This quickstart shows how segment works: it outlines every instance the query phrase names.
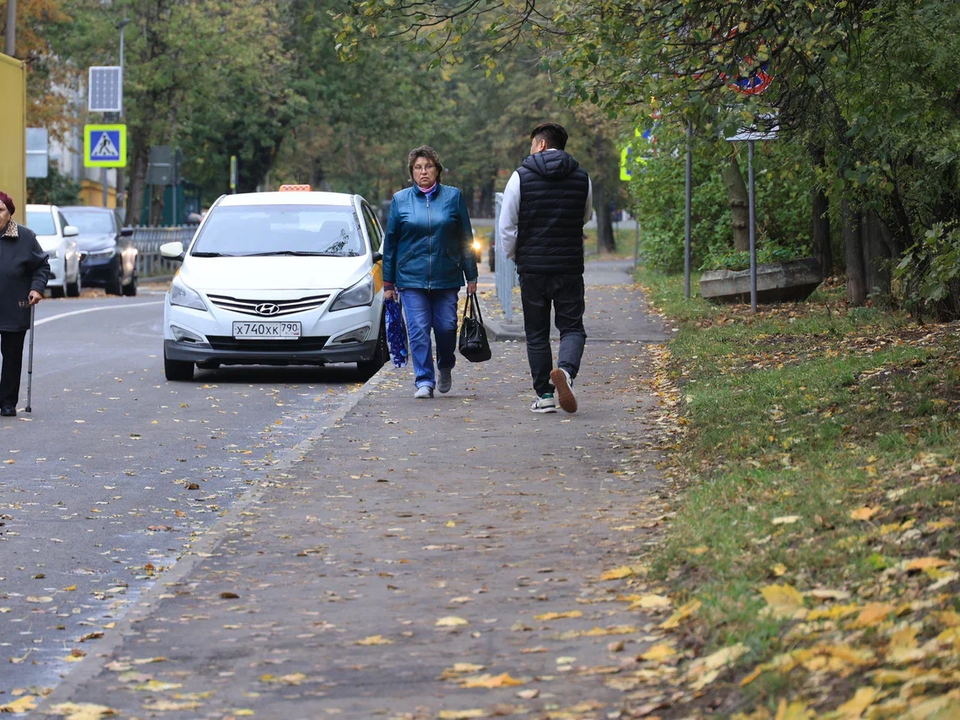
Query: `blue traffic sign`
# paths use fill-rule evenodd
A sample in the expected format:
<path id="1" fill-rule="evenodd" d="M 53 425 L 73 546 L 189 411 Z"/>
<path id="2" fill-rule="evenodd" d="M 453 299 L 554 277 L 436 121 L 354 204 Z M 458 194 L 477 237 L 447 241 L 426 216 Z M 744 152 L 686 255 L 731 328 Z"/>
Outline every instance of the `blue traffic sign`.
<path id="1" fill-rule="evenodd" d="M 84 166 L 89 167 L 126 167 L 126 125 L 86 125 L 84 136 Z"/>

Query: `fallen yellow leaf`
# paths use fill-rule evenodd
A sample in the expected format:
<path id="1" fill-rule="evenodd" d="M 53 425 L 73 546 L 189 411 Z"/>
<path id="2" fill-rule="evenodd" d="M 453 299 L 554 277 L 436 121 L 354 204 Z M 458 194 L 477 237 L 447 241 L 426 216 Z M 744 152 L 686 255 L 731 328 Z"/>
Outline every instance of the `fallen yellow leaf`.
<path id="1" fill-rule="evenodd" d="M 659 662 L 677 654 L 673 645 L 665 643 L 660 643 L 651 647 L 645 652 L 640 655 L 641 658 L 648 661 Z"/>
<path id="2" fill-rule="evenodd" d="M 806 720 L 815 717 L 815 713 L 807 708 L 807 705 L 801 701 L 794 701 L 788 705 L 786 700 L 781 700 L 774 720 Z"/>
<path id="3" fill-rule="evenodd" d="M 488 674 L 465 678 L 461 681 L 460 686 L 463 688 L 482 688 L 491 689 L 495 688 L 519 686 L 524 684 L 524 681 L 513 678 L 506 672 L 496 676 Z"/>
<path id="4" fill-rule="evenodd" d="M 474 718 L 481 718 L 486 717 L 486 711 L 481 709 L 469 709 L 467 710 L 444 710 L 439 712 L 437 716 L 438 720 L 470 720 Z"/>
<path id="5" fill-rule="evenodd" d="M 362 646 L 372 646 L 393 644 L 393 641 L 382 637 L 381 635 L 373 635 L 357 641 L 354 644 Z"/>
<path id="6" fill-rule="evenodd" d="M 534 616 L 534 619 L 541 621 L 547 621 L 568 618 L 579 618 L 583 615 L 582 611 L 574 610 L 575 611 L 555 612 L 550 612 L 539 614 Z"/>
<path id="7" fill-rule="evenodd" d="M 674 629 L 678 627 L 681 621 L 693 615 L 698 611 L 702 604 L 699 600 L 692 600 L 679 608 L 665 621 L 659 626 L 663 629 Z"/>
<path id="8" fill-rule="evenodd" d="M 887 603 L 875 602 L 865 606 L 855 621 L 858 626 L 865 627 L 876 625 L 885 619 L 896 608 L 891 604 Z"/>
<path id="9" fill-rule="evenodd" d="M 854 520 L 865 521 L 869 521 L 876 513 L 880 511 L 880 506 L 864 506 L 850 512 L 850 518 Z"/>
<path id="10" fill-rule="evenodd" d="M 467 620 L 456 616 L 448 616 L 439 619 L 435 625 L 438 627 L 455 627 L 469 624 Z"/>
<path id="11" fill-rule="evenodd" d="M 600 577 L 601 581 L 607 581 L 621 579 L 635 575 L 634 572 L 629 566 L 622 566 L 620 567 L 606 571 Z"/>
<path id="12" fill-rule="evenodd" d="M 103 717 L 119 715 L 118 711 L 112 708 L 106 706 L 88 703 L 83 703 L 77 704 L 69 702 L 56 705 L 49 708 L 50 713 L 56 714 L 64 716 L 64 720 L 98 720 Z"/>
<path id="13" fill-rule="evenodd" d="M 789 584 L 773 584 L 762 588 L 761 593 L 773 613 L 774 617 L 781 618 L 794 618 L 805 613 L 802 594 Z"/>
<path id="14" fill-rule="evenodd" d="M 866 709 L 872 704 L 877 697 L 878 691 L 872 687 L 861 687 L 856 692 L 853 698 L 842 704 L 837 708 L 837 712 L 844 718 L 856 719 L 861 717 Z"/>
<path id="15" fill-rule="evenodd" d="M 667 597 L 655 594 L 648 594 L 641 596 L 630 605 L 629 609 L 636 609 L 641 608 L 645 609 L 667 607 L 671 606 L 671 601 Z"/>
<path id="16" fill-rule="evenodd" d="M 777 525 L 789 524 L 793 524 L 800 520 L 800 516 L 796 515 L 792 515 L 788 516 L 784 516 L 773 518 L 772 524 Z"/>
<path id="17" fill-rule="evenodd" d="M 912 560 L 906 563 L 904 567 L 906 571 L 921 571 L 933 568 L 938 568 L 948 564 L 948 562 L 936 557 L 925 557 Z"/>
<path id="18" fill-rule="evenodd" d="M 36 696 L 28 695 L 0 706 L 0 713 L 23 713 L 36 708 Z"/>

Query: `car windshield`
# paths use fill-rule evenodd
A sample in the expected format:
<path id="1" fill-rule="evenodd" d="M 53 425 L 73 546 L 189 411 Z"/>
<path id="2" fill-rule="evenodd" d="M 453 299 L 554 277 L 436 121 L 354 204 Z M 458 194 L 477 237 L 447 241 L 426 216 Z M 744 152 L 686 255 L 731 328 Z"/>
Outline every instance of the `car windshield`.
<path id="1" fill-rule="evenodd" d="M 57 232 L 52 212 L 48 210 L 40 211 L 28 211 L 26 217 L 26 226 L 37 235 L 56 235 Z"/>
<path id="2" fill-rule="evenodd" d="M 335 206 L 309 205 L 261 205 L 240 207 L 217 207 L 211 212 L 191 251 L 192 255 L 217 256 L 315 255 L 341 257 L 356 257 L 364 254 L 364 249 L 352 208 Z"/>
<path id="3" fill-rule="evenodd" d="M 63 213 L 70 225 L 76 226 L 79 230 L 81 234 L 108 234 L 116 232 L 111 212 L 91 211 L 90 210 L 64 209 Z"/>

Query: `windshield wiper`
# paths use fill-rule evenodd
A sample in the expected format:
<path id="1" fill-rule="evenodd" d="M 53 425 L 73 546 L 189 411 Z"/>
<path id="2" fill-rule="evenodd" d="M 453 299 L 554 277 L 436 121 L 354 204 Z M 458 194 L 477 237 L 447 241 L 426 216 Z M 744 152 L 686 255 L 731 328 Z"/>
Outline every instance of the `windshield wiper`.
<path id="1" fill-rule="evenodd" d="M 243 257 L 279 256 L 333 256 L 329 253 L 310 251 L 280 250 L 282 251 L 273 251 L 257 253 L 252 253 L 244 254 Z"/>
<path id="2" fill-rule="evenodd" d="M 200 251 L 194 251 L 191 255 L 195 257 L 236 257 L 236 255 L 216 252 Z"/>

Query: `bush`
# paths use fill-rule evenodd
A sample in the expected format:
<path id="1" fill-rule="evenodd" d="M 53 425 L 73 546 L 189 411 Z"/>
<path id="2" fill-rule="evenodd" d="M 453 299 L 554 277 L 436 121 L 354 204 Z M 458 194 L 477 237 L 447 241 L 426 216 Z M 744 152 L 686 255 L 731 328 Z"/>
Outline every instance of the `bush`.
<path id="1" fill-rule="evenodd" d="M 685 225 L 685 139 L 681 128 L 655 127 L 657 142 L 640 149 L 646 159 L 634 173 L 629 187 L 633 200 L 633 212 L 641 224 L 641 258 L 650 268 L 675 273 L 683 268 Z M 813 174 L 808 157 L 802 148 L 783 141 L 758 144 L 755 159 L 757 198 L 757 241 L 759 262 L 783 261 L 808 255 L 810 243 L 810 203 Z M 692 204 L 692 242 L 693 266 L 702 269 L 743 269 L 749 266 L 749 258 L 733 250 L 732 219 L 727 192 L 720 173 L 729 156 L 730 146 L 725 140 L 698 143 L 694 150 Z M 745 150 L 741 156 L 741 170 L 746 174 Z M 636 140 L 635 148 L 645 140 Z"/>
<path id="2" fill-rule="evenodd" d="M 904 255 L 894 272 L 894 277 L 900 285 L 905 297 L 904 301 L 908 310 L 917 317 L 932 317 L 941 321 L 950 321 L 960 318 L 960 227 L 956 224 L 937 223 L 925 233 L 923 239 L 914 244 Z"/>
<path id="3" fill-rule="evenodd" d="M 67 206 L 80 204 L 80 185 L 67 176 L 60 172 L 59 165 L 56 160 L 50 160 L 48 176 L 44 178 L 27 178 L 27 194 L 29 203 L 38 204 L 47 204 Z"/>

